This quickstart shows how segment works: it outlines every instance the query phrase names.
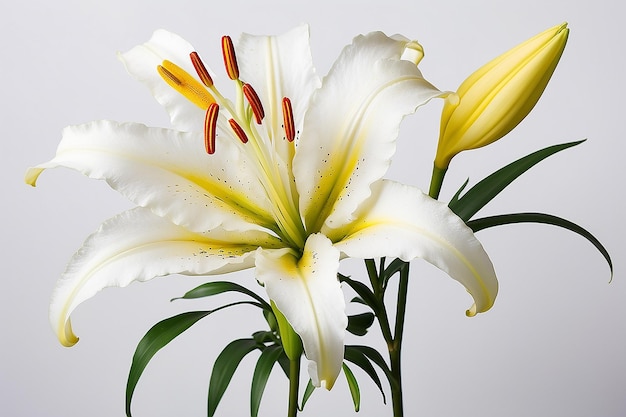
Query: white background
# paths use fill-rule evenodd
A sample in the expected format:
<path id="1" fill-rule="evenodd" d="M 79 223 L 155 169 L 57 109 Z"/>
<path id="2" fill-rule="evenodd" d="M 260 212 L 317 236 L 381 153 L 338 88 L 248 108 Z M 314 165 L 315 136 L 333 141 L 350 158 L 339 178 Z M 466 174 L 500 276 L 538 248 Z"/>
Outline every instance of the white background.
<path id="1" fill-rule="evenodd" d="M 23 183 L 25 168 L 53 157 L 62 127 L 101 118 L 168 126 L 167 116 L 144 88 L 128 76 L 114 55 L 148 39 L 154 29 L 162 27 L 179 33 L 198 48 L 215 70 L 220 70 L 219 39 L 222 34 L 278 34 L 302 22 L 311 23 L 313 57 L 319 74 L 324 75 L 343 46 L 359 33 L 380 30 L 420 40 L 427 52 L 421 67 L 426 77 L 442 89 L 455 89 L 466 76 L 488 60 L 548 27 L 567 20 L 572 28 L 569 43 L 554 77 L 533 113 L 507 138 L 483 150 L 465 153 L 454 160 L 441 196 L 446 200 L 467 176 L 475 181 L 516 158 L 551 144 L 587 138 L 587 143 L 553 157 L 518 180 L 480 214 L 538 210 L 566 217 L 589 229 L 610 249 L 616 265 L 612 284 L 605 261 L 587 241 L 562 229 L 538 225 L 509 226 L 478 233 L 496 267 L 502 287 L 493 310 L 470 320 L 463 315 L 471 299 L 459 285 L 424 263 L 413 263 L 404 354 L 406 416 L 626 416 L 626 277 L 624 273 L 624 121 L 625 73 L 623 14 L 618 1 L 399 1 L 207 1 L 81 1 L 11 1 L 0 16 L 2 55 L 0 63 L 1 100 L 2 256 L 0 319 L 0 415 L 11 417 L 122 416 L 127 372 L 136 343 L 153 323 L 179 312 L 215 306 L 221 300 L 172 303 L 168 300 L 203 282 L 201 278 L 169 277 L 123 289 L 106 290 L 75 311 L 73 324 L 82 341 L 71 349 L 60 347 L 48 324 L 48 297 L 67 260 L 100 222 L 131 205 L 104 185 L 64 169 L 45 172 L 35 190 Z M 156 356 L 137 387 L 134 405 L 135 416 L 206 416 L 206 389 L 213 360 L 226 343 L 264 327 L 259 315 L 244 307 L 202 321 Z M 403 123 L 398 153 L 388 177 L 427 188 L 436 140 L 441 102 L 434 102 Z M 251 356 L 243 362 L 217 413 L 222 416 L 245 416 L 248 412 L 249 382 L 255 359 Z M 315 392 L 302 416 L 353 415 L 343 375 L 332 392 Z M 263 417 L 286 413 L 287 379 L 275 368 L 260 409 Z M 391 416 L 373 384 L 358 370 L 363 394 L 361 416 Z M 341 271 L 363 277 L 361 262 L 346 262 Z M 253 287 L 251 270 L 229 278 Z M 380 334 L 373 329 L 366 341 L 382 349 Z"/>

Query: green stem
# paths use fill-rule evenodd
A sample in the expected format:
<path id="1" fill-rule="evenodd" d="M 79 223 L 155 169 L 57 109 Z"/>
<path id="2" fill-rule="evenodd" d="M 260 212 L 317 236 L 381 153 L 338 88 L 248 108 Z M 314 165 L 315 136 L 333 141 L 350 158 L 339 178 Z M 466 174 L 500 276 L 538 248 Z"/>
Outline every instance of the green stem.
<path id="1" fill-rule="evenodd" d="M 377 302 L 377 306 L 370 306 L 373 308 L 378 320 L 383 337 L 387 343 L 389 350 L 390 343 L 392 343 L 393 338 L 386 309 L 384 303 L 384 289 L 382 283 L 382 275 L 385 271 L 378 273 L 374 259 L 366 259 L 365 261 L 366 267 L 370 281 Z"/>
<path id="2" fill-rule="evenodd" d="M 401 351 L 405 318 L 408 287 L 409 269 L 409 264 L 406 262 L 400 270 L 400 277 L 396 310 L 394 337 L 389 353 L 391 368 L 391 373 L 395 381 L 391 388 L 393 413 L 394 417 L 403 417 L 403 411 L 402 383 L 401 374 Z"/>
<path id="3" fill-rule="evenodd" d="M 442 169 L 434 165 L 433 169 L 429 191 L 429 196 L 435 199 L 438 199 L 445 175 L 447 171 L 447 167 Z"/>
<path id="4" fill-rule="evenodd" d="M 300 357 L 296 358 L 298 359 L 290 360 L 289 383 L 289 400 L 288 417 L 293 417 L 297 416 L 298 408 L 299 376 L 300 378 Z"/>
<path id="5" fill-rule="evenodd" d="M 371 306 L 375 311 L 383 337 L 387 345 L 390 361 L 390 373 L 388 377 L 392 395 L 393 417 L 403 417 L 403 403 L 401 373 L 401 351 L 406 310 L 409 272 L 409 264 L 404 262 L 398 267 L 395 260 L 390 267 L 391 271 L 384 268 L 383 259 L 378 270 L 373 260 L 369 259 L 365 261 L 370 281 L 376 300 L 376 306 Z M 384 300 L 385 290 L 385 284 L 390 278 L 389 274 L 393 274 L 398 271 L 400 275 L 398 288 L 394 331 L 392 332 Z"/>

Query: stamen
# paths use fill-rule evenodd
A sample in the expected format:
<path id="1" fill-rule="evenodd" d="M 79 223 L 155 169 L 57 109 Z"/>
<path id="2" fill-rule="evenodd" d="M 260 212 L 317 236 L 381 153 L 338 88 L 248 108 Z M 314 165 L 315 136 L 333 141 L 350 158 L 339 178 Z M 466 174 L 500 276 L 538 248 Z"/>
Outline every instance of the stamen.
<path id="1" fill-rule="evenodd" d="M 202 109 L 206 109 L 211 103 L 215 103 L 215 100 L 211 94 L 205 89 L 203 85 L 194 78 L 183 69 L 177 65 L 169 61 L 165 60 L 162 64 L 157 67 L 157 70 L 165 82 L 192 102 Z"/>
<path id="2" fill-rule="evenodd" d="M 216 127 L 218 118 L 219 110 L 219 105 L 216 103 L 211 103 L 206 111 L 204 129 L 205 146 L 207 154 L 214 154 L 215 150 L 216 131 Z"/>
<path id="3" fill-rule="evenodd" d="M 243 92 L 249 103 L 254 114 L 257 124 L 261 124 L 264 117 L 264 110 L 261 102 L 257 94 L 250 84 L 243 84 Z"/>
<path id="4" fill-rule="evenodd" d="M 230 126 L 241 141 L 244 144 L 248 142 L 248 138 L 246 134 L 239 124 L 233 119 L 229 119 Z"/>
<path id="5" fill-rule="evenodd" d="M 282 102 L 283 117 L 284 123 L 284 127 L 286 138 L 291 143 L 295 138 L 295 125 L 293 115 L 293 111 L 290 99 L 286 97 L 283 97 Z"/>
<path id="6" fill-rule="evenodd" d="M 222 48 L 225 68 L 230 79 L 235 80 L 239 79 L 239 71 L 234 48 L 231 38 L 228 36 L 222 36 Z"/>
<path id="7" fill-rule="evenodd" d="M 206 87 L 210 87 L 213 86 L 213 80 L 198 54 L 195 51 L 190 53 L 190 57 L 193 65 L 199 77 Z"/>

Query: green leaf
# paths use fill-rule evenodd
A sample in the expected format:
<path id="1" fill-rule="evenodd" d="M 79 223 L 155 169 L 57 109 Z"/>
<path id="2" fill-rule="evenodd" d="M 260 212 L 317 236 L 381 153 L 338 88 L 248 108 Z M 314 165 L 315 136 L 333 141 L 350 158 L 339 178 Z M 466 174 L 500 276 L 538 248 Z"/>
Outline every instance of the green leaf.
<path id="1" fill-rule="evenodd" d="M 357 380 L 352 372 L 347 365 L 343 362 L 342 366 L 348 385 L 352 398 L 354 406 L 355 412 L 358 412 L 360 408 L 360 391 Z"/>
<path id="2" fill-rule="evenodd" d="M 536 223 L 547 224 L 561 227 L 576 233 L 587 239 L 591 243 L 595 246 L 598 251 L 602 254 L 609 266 L 612 280 L 613 274 L 613 265 L 610 255 L 604 246 L 588 231 L 574 223 L 565 219 L 552 215 L 541 213 L 517 213 L 494 216 L 473 220 L 467 223 L 470 228 L 475 232 L 491 227 L 509 224 L 522 223 Z"/>
<path id="3" fill-rule="evenodd" d="M 385 287 L 391 277 L 402 269 L 407 267 L 407 263 L 397 258 L 392 261 L 392 262 L 383 272 L 382 277 Z"/>
<path id="4" fill-rule="evenodd" d="M 367 303 L 360 297 L 353 297 L 350 302 L 355 303 L 361 304 L 363 305 L 367 305 Z"/>
<path id="5" fill-rule="evenodd" d="M 474 186 L 459 198 L 453 198 L 448 204 L 451 210 L 466 222 L 513 181 L 533 166 L 550 156 L 556 153 L 584 142 L 584 140 L 561 144 L 548 147 L 530 154 L 500 169 L 482 180 Z"/>
<path id="6" fill-rule="evenodd" d="M 256 365 L 253 376 L 251 388 L 251 394 L 250 398 L 251 402 L 251 417 L 257 417 L 262 396 L 272 369 L 274 365 L 278 360 L 280 356 L 283 352 L 282 347 L 278 345 L 274 345 L 264 349 L 259 358 Z"/>
<path id="7" fill-rule="evenodd" d="M 208 417 L 214 416 L 217 407 L 235 371 L 243 358 L 249 353 L 260 346 L 253 338 L 248 339 L 238 339 L 228 344 L 216 359 L 210 379 L 208 395 Z"/>
<path id="8" fill-rule="evenodd" d="M 257 300 L 262 305 L 264 309 L 270 309 L 270 306 L 264 299 L 254 292 L 236 283 L 225 281 L 217 281 L 203 284 L 189 291 L 181 297 L 172 299 L 172 301 L 180 299 L 193 299 L 211 296 L 227 292 L 237 292 L 245 294 Z"/>
<path id="9" fill-rule="evenodd" d="M 372 364 L 368 358 L 359 348 L 359 346 L 345 346 L 344 359 L 355 364 L 363 370 L 372 380 L 378 387 L 383 399 L 383 403 L 386 403 L 386 398 L 381 381 Z M 389 371 L 383 359 L 383 364 L 384 366 L 383 371 L 389 376 Z M 382 356 L 380 358 L 382 361 Z"/>
<path id="10" fill-rule="evenodd" d="M 457 204 L 459 198 L 464 189 L 466 188 L 469 182 L 469 178 L 465 180 L 465 181 L 460 187 L 450 200 L 449 204 L 449 208 L 452 205 Z"/>
<path id="11" fill-rule="evenodd" d="M 164 320 L 154 325 L 144 336 L 139 343 L 134 354 L 131 365 L 127 382 L 126 393 L 126 416 L 131 417 L 131 407 L 132 397 L 137 384 L 144 370 L 149 362 L 156 353 L 175 338 L 201 319 L 213 312 L 211 311 L 193 311 L 177 315 Z"/>
<path id="12" fill-rule="evenodd" d="M 364 336 L 367 332 L 369 328 L 373 323 L 375 318 L 374 314 L 370 312 L 369 312 L 348 316 L 348 320 L 347 331 L 355 335 L 360 336 Z"/>
<path id="13" fill-rule="evenodd" d="M 264 307 L 263 314 L 265 319 L 268 324 L 268 325 L 273 332 L 277 332 L 279 329 L 277 320 L 270 306 L 270 309 L 265 309 Z"/>
<path id="14" fill-rule="evenodd" d="M 309 380 L 304 392 L 301 405 L 299 408 L 300 411 L 303 411 L 305 405 L 308 400 L 314 391 L 315 390 L 315 386 L 313 385 L 311 380 L 309 378 Z"/>
<path id="15" fill-rule="evenodd" d="M 279 364 L 281 367 L 286 377 L 289 379 L 290 367 L 290 363 L 289 358 L 288 358 L 283 349 L 283 353 L 280 356 L 278 360 Z"/>
<path id="16" fill-rule="evenodd" d="M 378 303 L 373 292 L 364 284 L 358 281 L 353 280 L 348 277 L 338 274 L 339 280 L 340 282 L 344 282 L 350 286 L 371 309 L 375 312 L 379 309 Z"/>
<path id="17" fill-rule="evenodd" d="M 252 334 L 252 337 L 260 344 L 275 342 L 278 340 L 274 333 L 270 331 L 257 331 Z"/>

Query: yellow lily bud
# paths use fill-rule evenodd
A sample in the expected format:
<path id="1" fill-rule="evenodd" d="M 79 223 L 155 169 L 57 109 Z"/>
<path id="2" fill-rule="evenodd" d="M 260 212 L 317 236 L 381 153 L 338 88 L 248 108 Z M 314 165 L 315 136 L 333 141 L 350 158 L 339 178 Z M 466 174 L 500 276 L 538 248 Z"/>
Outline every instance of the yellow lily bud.
<path id="1" fill-rule="evenodd" d="M 478 148 L 489 144 L 503 137 L 522 121 L 538 101 L 554 71 L 565 47 L 569 31 L 566 22 L 539 34 L 496 58 L 476 71 L 463 82 L 456 93 L 446 99 L 442 113 L 439 142 L 434 166 L 442 171 L 447 168 L 451 159 L 461 151 Z"/>

